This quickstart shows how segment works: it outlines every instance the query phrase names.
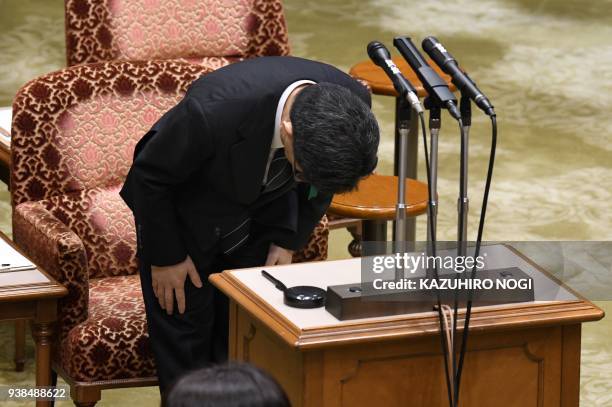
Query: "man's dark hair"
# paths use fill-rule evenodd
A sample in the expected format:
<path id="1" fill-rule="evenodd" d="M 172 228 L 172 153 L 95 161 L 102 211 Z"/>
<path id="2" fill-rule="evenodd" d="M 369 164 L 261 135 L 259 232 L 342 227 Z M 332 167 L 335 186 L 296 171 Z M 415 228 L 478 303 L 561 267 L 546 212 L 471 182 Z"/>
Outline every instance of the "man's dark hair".
<path id="1" fill-rule="evenodd" d="M 166 395 L 163 405 L 168 407 L 291 407 L 286 395 L 278 383 L 269 375 L 260 369 L 248 364 L 229 363 L 229 364 L 216 365 L 193 371 L 180 378 L 171 388 Z"/>
<path id="2" fill-rule="evenodd" d="M 319 83 L 305 88 L 297 95 L 290 112 L 293 134 L 293 148 L 295 160 L 302 169 L 303 178 L 321 192 L 332 194 L 351 191 L 355 188 L 360 179 L 370 174 L 377 165 L 377 152 L 379 141 L 379 129 L 375 117 L 365 102 L 345 87 L 329 83 Z"/>

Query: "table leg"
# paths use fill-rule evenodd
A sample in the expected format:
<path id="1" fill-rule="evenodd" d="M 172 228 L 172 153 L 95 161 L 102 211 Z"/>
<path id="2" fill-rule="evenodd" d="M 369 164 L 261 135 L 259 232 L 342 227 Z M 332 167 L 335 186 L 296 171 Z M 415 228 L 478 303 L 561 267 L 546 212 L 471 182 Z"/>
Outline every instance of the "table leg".
<path id="1" fill-rule="evenodd" d="M 10 173 L 9 168 L 5 163 L 1 162 L 0 163 L 0 181 L 4 182 L 7 186 L 10 191 Z"/>
<path id="2" fill-rule="evenodd" d="M 33 325 L 33 335 L 36 346 L 36 386 L 51 386 L 51 352 L 53 328 L 50 323 L 35 323 Z M 36 403 L 37 407 L 50 405 L 50 401 L 37 401 Z"/>
<path id="3" fill-rule="evenodd" d="M 419 125 L 418 117 L 410 107 L 400 98 L 396 98 L 395 131 L 394 166 L 394 175 L 398 176 L 398 169 L 400 152 L 399 149 L 400 144 L 399 123 L 402 121 L 409 121 L 409 130 L 407 148 L 407 177 L 416 180 L 418 175 L 418 147 Z M 415 241 L 416 235 L 416 220 L 414 216 L 406 220 L 406 241 Z"/>
<path id="4" fill-rule="evenodd" d="M 25 338 L 26 324 L 26 320 L 16 320 L 14 324 L 15 334 L 15 354 L 14 359 L 15 365 L 15 369 L 17 372 L 21 372 L 24 370 L 25 358 Z"/>
<path id="5" fill-rule="evenodd" d="M 363 227 L 362 236 L 362 242 L 383 242 L 387 241 L 387 221 L 383 220 L 364 220 L 362 223 Z"/>

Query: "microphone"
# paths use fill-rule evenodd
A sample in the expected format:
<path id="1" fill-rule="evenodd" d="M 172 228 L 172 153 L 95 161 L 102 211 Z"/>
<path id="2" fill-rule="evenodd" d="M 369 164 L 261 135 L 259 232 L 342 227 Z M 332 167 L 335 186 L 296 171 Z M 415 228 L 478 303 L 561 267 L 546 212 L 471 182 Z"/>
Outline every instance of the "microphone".
<path id="1" fill-rule="evenodd" d="M 452 77 L 452 82 L 466 95 L 473 100 L 475 104 L 489 116 L 496 115 L 493 106 L 483 93 L 479 89 L 467 74 L 460 69 L 458 63 L 454 58 L 435 37 L 429 36 L 422 41 L 422 46 L 424 50 L 441 69 L 447 74 Z"/>
<path id="2" fill-rule="evenodd" d="M 452 117 L 458 120 L 460 119 L 460 114 L 456 105 L 456 99 L 444 80 L 431 68 L 411 41 L 409 37 L 395 37 L 393 43 L 417 75 L 419 79 L 423 84 L 429 95 L 435 98 L 443 107 L 447 108 Z"/>
<path id="3" fill-rule="evenodd" d="M 417 114 L 423 112 L 423 109 L 421 105 L 415 89 L 409 81 L 404 77 L 399 69 L 392 60 L 389 52 L 385 45 L 378 41 L 371 41 L 367 47 L 367 53 L 371 60 L 378 66 L 382 68 L 391 80 L 396 91 L 410 103 Z"/>

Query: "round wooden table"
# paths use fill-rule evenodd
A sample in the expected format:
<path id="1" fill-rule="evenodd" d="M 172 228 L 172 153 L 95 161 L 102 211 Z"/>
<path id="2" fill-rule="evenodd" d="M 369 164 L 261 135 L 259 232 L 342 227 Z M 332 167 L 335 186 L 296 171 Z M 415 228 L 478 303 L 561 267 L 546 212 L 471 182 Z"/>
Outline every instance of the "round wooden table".
<path id="1" fill-rule="evenodd" d="M 327 212 L 341 216 L 362 219 L 363 230 L 362 235 L 362 241 L 386 241 L 386 222 L 395 218 L 398 189 L 398 180 L 396 176 L 373 174 L 359 182 L 357 190 L 347 193 L 335 195 Z M 412 179 L 406 179 L 406 196 L 407 206 L 406 211 L 408 217 L 414 217 L 426 213 L 428 193 L 426 184 Z"/>

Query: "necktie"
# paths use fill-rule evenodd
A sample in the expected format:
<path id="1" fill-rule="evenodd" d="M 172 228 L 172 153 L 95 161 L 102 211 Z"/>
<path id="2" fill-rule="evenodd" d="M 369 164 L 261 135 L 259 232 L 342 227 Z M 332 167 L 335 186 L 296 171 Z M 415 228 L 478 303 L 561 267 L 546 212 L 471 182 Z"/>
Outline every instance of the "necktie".
<path id="1" fill-rule="evenodd" d="M 293 173 L 292 168 L 285 156 L 283 148 L 279 148 L 274 154 L 269 167 L 267 179 L 262 192 L 267 193 L 275 190 L 282 186 L 293 177 Z"/>
<path id="2" fill-rule="evenodd" d="M 269 168 L 266 182 L 263 186 L 262 195 L 276 190 L 284 185 L 293 178 L 293 171 L 291 166 L 285 156 L 283 148 L 279 148 L 273 155 Z M 243 219 L 234 226 L 230 228 L 228 232 L 221 236 L 221 248 L 224 253 L 228 254 L 242 246 L 246 242 L 250 232 L 251 219 L 248 217 Z"/>

